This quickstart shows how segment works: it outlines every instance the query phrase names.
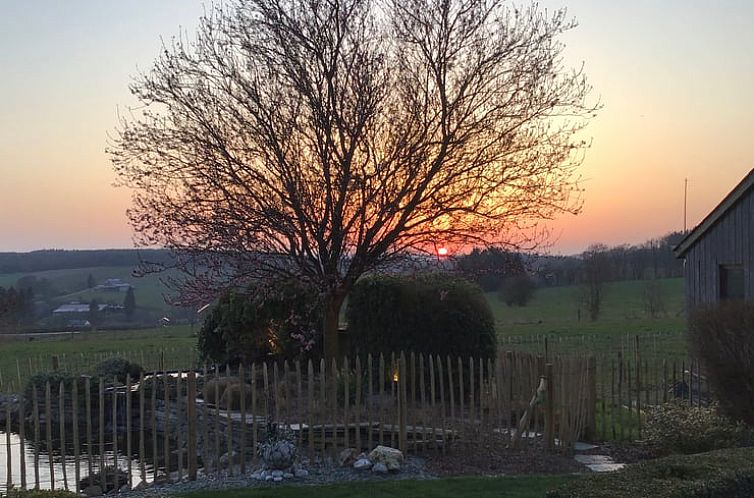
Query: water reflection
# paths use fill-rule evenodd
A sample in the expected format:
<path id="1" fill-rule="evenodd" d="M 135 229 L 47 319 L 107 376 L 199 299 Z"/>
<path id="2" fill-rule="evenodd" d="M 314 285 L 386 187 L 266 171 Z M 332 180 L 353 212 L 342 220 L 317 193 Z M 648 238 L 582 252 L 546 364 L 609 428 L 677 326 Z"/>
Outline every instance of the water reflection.
<path id="1" fill-rule="evenodd" d="M 53 481 L 55 489 L 65 489 L 76 490 L 76 463 L 73 456 L 73 449 L 66 445 L 65 466 L 63 464 L 63 457 L 58 449 L 53 450 L 51 466 L 50 455 L 40 448 L 37 467 L 35 464 L 35 452 L 33 442 L 26 440 L 23 450 L 23 461 L 25 465 L 26 485 L 30 489 L 38 485 L 42 489 L 52 489 Z M 8 466 L 10 460 L 10 483 L 14 486 L 18 487 L 22 485 L 22 446 L 20 437 L 14 433 L 8 434 L 0 430 L 0 491 L 7 489 L 8 479 Z M 138 485 L 142 480 L 140 463 L 138 458 L 130 457 L 119 451 L 117 458 L 117 464 L 120 469 L 126 470 L 130 461 L 132 466 L 133 486 Z M 78 459 L 80 478 L 86 477 L 89 473 L 89 456 L 84 452 L 85 444 Z M 154 467 L 148 460 L 145 464 L 146 482 L 152 482 L 154 475 Z M 115 464 L 115 456 L 112 449 L 104 451 L 105 464 L 111 466 Z M 94 473 L 98 470 L 102 456 L 98 453 L 91 456 Z M 109 442 L 106 447 L 113 448 Z M 93 444 L 93 448 L 98 445 Z"/>

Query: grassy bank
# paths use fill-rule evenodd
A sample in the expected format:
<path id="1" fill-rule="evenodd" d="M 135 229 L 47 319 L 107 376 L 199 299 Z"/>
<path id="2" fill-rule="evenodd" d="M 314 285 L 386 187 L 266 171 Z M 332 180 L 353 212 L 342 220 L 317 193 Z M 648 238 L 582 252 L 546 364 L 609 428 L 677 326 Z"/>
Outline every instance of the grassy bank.
<path id="1" fill-rule="evenodd" d="M 178 495 L 183 498 L 290 498 L 303 496 L 307 494 L 315 494 L 332 498 L 413 498 L 417 497 L 438 498 L 474 497 L 479 498 L 544 498 L 547 491 L 577 478 L 573 476 L 528 476 L 523 477 L 473 478 L 460 478 L 429 480 L 414 480 L 373 482 L 364 482 L 319 486 L 282 486 L 211 491 L 207 490 Z"/>

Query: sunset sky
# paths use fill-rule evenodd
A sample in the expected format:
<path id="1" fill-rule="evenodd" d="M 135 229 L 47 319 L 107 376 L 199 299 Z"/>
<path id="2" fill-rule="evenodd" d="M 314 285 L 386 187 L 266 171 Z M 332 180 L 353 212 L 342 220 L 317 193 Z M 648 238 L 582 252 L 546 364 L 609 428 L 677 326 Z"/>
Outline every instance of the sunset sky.
<path id="1" fill-rule="evenodd" d="M 551 223 L 555 253 L 578 253 L 591 243 L 636 243 L 683 227 L 683 178 L 689 178 L 688 226 L 694 226 L 754 165 L 754 32 L 749 25 L 754 16 L 754 2 L 726 0 L 714 3 L 691 0 L 645 0 L 618 2 L 599 0 L 544 0 L 539 5 L 551 9 L 565 6 L 581 25 L 564 37 L 568 63 L 584 67 L 605 108 L 589 127 L 585 138 L 593 142 L 582 167 L 584 210 L 578 217 L 562 217 Z M 123 214 L 130 203 L 129 191 L 112 187 L 114 176 L 104 149 L 121 113 L 134 103 L 127 90 L 131 75 L 148 68 L 160 49 L 161 37 L 168 39 L 182 27 L 191 32 L 204 7 L 200 0 L 127 1 L 79 0 L 3 0 L 0 21 L 0 251 L 24 251 L 43 248 L 99 248 L 132 247 L 131 231 Z"/>

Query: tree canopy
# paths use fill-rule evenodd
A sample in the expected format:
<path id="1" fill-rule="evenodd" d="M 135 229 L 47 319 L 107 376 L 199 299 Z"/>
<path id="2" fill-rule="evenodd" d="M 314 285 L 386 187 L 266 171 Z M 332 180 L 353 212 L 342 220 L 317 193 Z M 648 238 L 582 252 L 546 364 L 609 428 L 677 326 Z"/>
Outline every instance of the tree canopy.
<path id="1" fill-rule="evenodd" d="M 583 72 L 564 67 L 560 35 L 575 26 L 562 9 L 549 13 L 535 6 L 520 8 L 501 0 L 234 0 L 215 7 L 201 19 L 195 38 L 172 40 L 150 70 L 136 78 L 130 89 L 142 106 L 124 118 L 109 151 L 122 184 L 134 189 L 134 205 L 128 214 L 141 244 L 172 248 L 190 278 L 183 283 L 184 296 L 242 284 L 252 279 L 299 277 L 317 286 L 325 304 L 325 350 L 329 357 L 336 353 L 337 318 L 343 299 L 360 276 L 414 252 L 433 252 L 435 247 L 531 241 L 526 230 L 541 219 L 579 210 L 575 172 L 585 143 L 578 135 L 597 107 L 587 101 L 590 89 Z"/>

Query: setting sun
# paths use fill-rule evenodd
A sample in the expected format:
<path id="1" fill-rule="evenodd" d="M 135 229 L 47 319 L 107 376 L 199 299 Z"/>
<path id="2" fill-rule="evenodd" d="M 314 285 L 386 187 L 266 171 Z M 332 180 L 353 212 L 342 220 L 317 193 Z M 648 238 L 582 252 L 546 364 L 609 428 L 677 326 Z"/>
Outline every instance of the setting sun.
<path id="1" fill-rule="evenodd" d="M 437 252 L 439 256 L 447 256 L 448 254 L 448 249 L 445 247 L 440 247 Z"/>

